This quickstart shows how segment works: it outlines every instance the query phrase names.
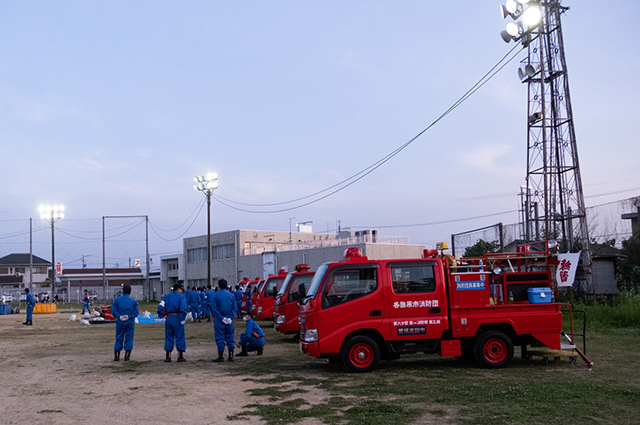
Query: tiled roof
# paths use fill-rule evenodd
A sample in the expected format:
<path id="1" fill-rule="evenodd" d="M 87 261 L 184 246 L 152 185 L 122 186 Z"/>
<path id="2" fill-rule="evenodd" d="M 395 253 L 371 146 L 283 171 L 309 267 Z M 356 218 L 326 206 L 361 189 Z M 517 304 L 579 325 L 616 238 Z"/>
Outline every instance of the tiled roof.
<path id="1" fill-rule="evenodd" d="M 30 262 L 30 254 L 18 253 L 20 254 L 10 254 L 0 258 L 0 265 L 23 266 L 29 266 Z M 37 256 L 33 255 L 33 265 L 36 266 L 41 265 L 45 265 L 49 266 L 52 264 L 50 262 L 41 258 Z"/>

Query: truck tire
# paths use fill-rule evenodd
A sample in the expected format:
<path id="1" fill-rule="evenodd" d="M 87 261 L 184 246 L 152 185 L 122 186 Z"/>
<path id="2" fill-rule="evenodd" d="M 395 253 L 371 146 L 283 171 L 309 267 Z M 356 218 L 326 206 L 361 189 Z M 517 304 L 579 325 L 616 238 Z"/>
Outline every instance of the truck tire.
<path id="1" fill-rule="evenodd" d="M 514 352 L 513 343 L 507 335 L 499 331 L 488 331 L 479 335 L 474 344 L 473 352 L 476 362 L 481 366 L 487 368 L 502 368 L 507 366 L 512 360 Z"/>
<path id="2" fill-rule="evenodd" d="M 341 354 L 342 362 L 350 372 L 367 372 L 373 370 L 379 362 L 380 358 L 380 350 L 376 342 L 372 339 L 366 336 L 355 336 L 347 341 L 344 345 Z"/>

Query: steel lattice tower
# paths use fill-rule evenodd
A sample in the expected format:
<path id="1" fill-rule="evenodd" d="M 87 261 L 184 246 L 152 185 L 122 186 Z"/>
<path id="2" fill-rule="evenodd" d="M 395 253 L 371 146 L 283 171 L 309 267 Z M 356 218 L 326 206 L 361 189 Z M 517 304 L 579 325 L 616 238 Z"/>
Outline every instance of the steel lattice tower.
<path id="1" fill-rule="evenodd" d="M 521 62 L 519 75 L 528 88 L 528 108 L 527 167 L 526 184 L 524 188 L 523 223 L 524 237 L 528 240 L 556 239 L 559 243 L 561 252 L 581 252 L 581 264 L 576 279 L 582 290 L 591 289 L 591 257 L 587 222 L 570 95 L 561 24 L 561 15 L 569 9 L 561 5 L 560 0 L 528 1 L 528 6 L 535 5 L 540 7 L 542 18 L 540 25 L 518 38 L 527 47 L 528 55 Z"/>

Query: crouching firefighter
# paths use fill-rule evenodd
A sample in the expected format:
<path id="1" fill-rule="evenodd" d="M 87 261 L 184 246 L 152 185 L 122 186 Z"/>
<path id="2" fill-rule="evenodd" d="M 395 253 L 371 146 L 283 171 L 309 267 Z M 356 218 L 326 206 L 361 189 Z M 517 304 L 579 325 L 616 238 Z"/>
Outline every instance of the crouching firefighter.
<path id="1" fill-rule="evenodd" d="M 132 289 L 130 285 L 123 285 L 123 295 L 113 301 L 111 310 L 116 319 L 116 330 L 114 350 L 114 361 L 119 361 L 120 357 L 120 353 L 124 345 L 125 355 L 124 360 L 129 362 L 133 345 L 135 321 L 139 313 L 139 305 L 137 301 L 130 296 Z"/>
<path id="2" fill-rule="evenodd" d="M 182 362 L 187 361 L 182 354 L 186 351 L 185 332 L 185 322 L 187 311 L 187 303 L 183 291 L 183 286 L 180 282 L 173 286 L 172 291 L 164 296 L 158 307 L 158 317 L 162 314 L 166 315 L 165 326 L 165 343 L 164 347 L 166 354 L 165 362 L 171 362 L 171 354 L 175 345 L 179 354 L 177 361 Z"/>
<path id="3" fill-rule="evenodd" d="M 246 313 L 243 317 L 243 319 L 246 323 L 246 331 L 241 334 L 239 343 L 238 344 L 238 348 L 242 348 L 242 351 L 236 356 L 248 356 L 248 352 L 256 351 L 258 356 L 263 354 L 263 348 L 265 344 L 265 334 L 256 322 L 252 318 L 251 313 Z"/>
<path id="4" fill-rule="evenodd" d="M 215 339 L 218 351 L 218 358 L 211 360 L 214 362 L 224 362 L 224 355 L 225 343 L 228 350 L 228 361 L 233 361 L 235 344 L 234 341 L 234 325 L 233 320 L 236 313 L 236 302 L 234 297 L 227 288 L 228 282 L 224 279 L 218 280 L 219 291 L 215 291 L 212 304 L 212 309 L 214 316 L 214 329 Z"/>

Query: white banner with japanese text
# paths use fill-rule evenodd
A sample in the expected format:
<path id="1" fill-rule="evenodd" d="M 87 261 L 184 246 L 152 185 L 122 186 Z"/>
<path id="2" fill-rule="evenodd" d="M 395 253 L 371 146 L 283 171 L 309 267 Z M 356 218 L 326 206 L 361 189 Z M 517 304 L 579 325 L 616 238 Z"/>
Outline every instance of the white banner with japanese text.
<path id="1" fill-rule="evenodd" d="M 578 264 L 580 257 L 580 252 L 576 253 L 570 253 L 558 254 L 558 263 L 556 274 L 556 280 L 559 287 L 569 287 L 573 285 Z"/>

